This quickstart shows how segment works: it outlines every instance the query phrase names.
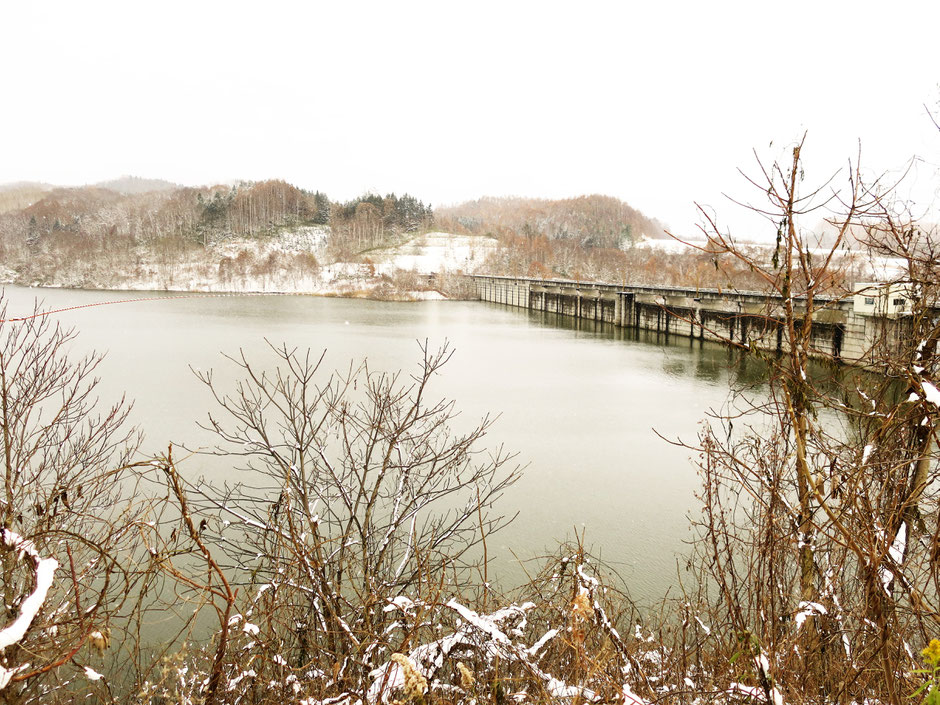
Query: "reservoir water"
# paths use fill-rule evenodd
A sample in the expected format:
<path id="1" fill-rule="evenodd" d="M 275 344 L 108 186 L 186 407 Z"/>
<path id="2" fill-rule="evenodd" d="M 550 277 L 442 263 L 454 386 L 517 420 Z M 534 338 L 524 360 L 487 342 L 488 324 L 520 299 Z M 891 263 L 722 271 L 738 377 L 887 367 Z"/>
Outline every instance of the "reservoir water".
<path id="1" fill-rule="evenodd" d="M 688 450 L 669 444 L 656 435 L 693 442 L 707 411 L 727 405 L 732 376 L 749 375 L 748 366 L 734 365 L 735 354 L 720 346 L 674 337 L 669 340 L 599 324 L 477 302 L 432 302 L 404 303 L 302 296 L 194 296 L 7 287 L 8 316 L 28 315 L 37 297 L 52 310 L 131 298 L 132 303 L 82 308 L 55 314 L 56 320 L 79 331 L 75 352 L 98 351 L 107 355 L 99 370 L 102 400 L 111 401 L 123 394 L 134 402 L 133 419 L 146 432 L 145 451 L 164 451 L 170 442 L 196 448 L 212 439 L 196 425 L 212 408 L 212 400 L 189 368 L 214 369 L 224 389 L 234 370 L 221 354 L 244 350 L 249 359 L 265 357 L 266 340 L 325 352 L 328 369 L 347 368 L 351 360 L 367 359 L 372 370 L 414 370 L 419 360 L 418 340 L 428 340 L 432 349 L 448 341 L 456 352 L 431 389 L 431 396 L 452 398 L 467 424 L 488 413 L 500 415 L 486 443 L 518 452 L 518 463 L 528 466 L 522 478 L 502 499 L 502 510 L 519 518 L 489 542 L 493 574 L 506 585 L 525 578 L 524 561 L 553 551 L 558 542 L 583 532 L 586 543 L 624 577 L 633 597 L 644 603 L 662 596 L 676 582 L 677 564 L 691 535 L 687 516 L 696 509 L 697 474 Z M 192 479 L 219 473 L 196 455 L 180 468 Z"/>

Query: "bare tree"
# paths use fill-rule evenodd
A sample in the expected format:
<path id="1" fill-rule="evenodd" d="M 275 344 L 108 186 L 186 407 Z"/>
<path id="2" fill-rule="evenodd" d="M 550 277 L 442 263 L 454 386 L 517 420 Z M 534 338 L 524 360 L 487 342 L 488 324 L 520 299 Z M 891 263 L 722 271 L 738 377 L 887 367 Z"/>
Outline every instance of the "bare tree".
<path id="1" fill-rule="evenodd" d="M 113 669 L 97 665 L 125 611 L 132 608 L 128 600 L 145 568 L 137 570 L 139 537 L 136 531 L 145 503 L 135 497 L 136 476 L 130 463 L 138 445 L 138 434 L 125 423 L 129 407 L 122 401 L 102 409 L 96 398 L 98 355 L 70 361 L 66 356 L 75 336 L 37 309 L 25 319 L 9 319 L 6 300 L 0 299 L 0 418 L 2 457 L 0 576 L 5 627 L 0 632 L 0 702 L 50 702 L 62 696 L 55 693 L 77 675 L 88 688 L 107 687 L 107 682 L 89 663 L 108 673 Z"/>
<path id="2" fill-rule="evenodd" d="M 759 177 L 750 181 L 767 201 L 753 208 L 767 217 L 777 233 L 777 248 L 766 256 L 743 247 L 708 217 L 709 251 L 737 259 L 765 280 L 777 297 L 764 316 L 765 326 L 755 337 L 782 333 L 780 353 L 751 352 L 764 358 L 772 371 L 765 396 L 752 395 L 739 414 L 717 416 L 702 434 L 698 448 L 704 487 L 696 568 L 700 569 L 701 608 L 711 623 L 710 643 L 732 667 L 728 675 L 737 682 L 754 682 L 766 698 L 820 698 L 839 703 L 874 694 L 884 702 L 902 703 L 913 689 L 914 653 L 924 646 L 938 613 L 935 559 L 938 510 L 935 423 L 937 412 L 935 389 L 937 322 L 937 259 L 931 236 L 909 221 L 898 223 L 889 187 L 864 182 L 857 164 L 850 168 L 845 186 L 803 190 L 802 140 L 786 165 L 759 166 Z M 877 339 L 868 357 L 876 366 L 872 372 L 851 372 L 831 365 L 815 371 L 809 362 L 826 354 L 814 346 L 812 333 L 821 312 L 833 305 L 839 248 L 855 232 L 863 231 L 905 263 L 905 273 L 884 288 L 902 287 L 909 305 L 900 317 L 883 321 L 887 334 Z M 837 234 L 831 247 L 822 248 L 801 220 L 824 213 Z"/>
<path id="3" fill-rule="evenodd" d="M 272 669 L 285 665 L 324 675 L 332 683 L 366 683 L 368 671 L 398 648 L 387 628 L 398 619 L 389 612 L 396 605 L 437 601 L 441 594 L 465 591 L 478 562 L 486 559 L 473 548 L 506 523 L 507 517 L 491 513 L 492 504 L 519 475 L 504 452 L 489 453 L 476 447 L 493 422 L 488 418 L 463 433 L 456 432 L 452 402 L 428 400 L 430 382 L 452 355 L 447 346 L 434 353 L 422 344 L 420 369 L 413 375 L 375 373 L 365 362 L 343 374 L 324 374 L 321 357 L 284 346 L 272 347 L 279 364 L 275 370 L 263 369 L 242 355 L 231 359 L 244 376 L 229 393 L 218 388 L 211 372 L 197 374 L 215 396 L 220 411 L 210 415 L 208 426 L 221 440 L 215 452 L 245 471 L 245 481 L 220 488 L 188 487 L 192 512 L 208 520 L 201 526 L 229 559 L 232 578 L 239 582 L 246 620 L 255 615 L 249 630 L 258 630 Z"/>

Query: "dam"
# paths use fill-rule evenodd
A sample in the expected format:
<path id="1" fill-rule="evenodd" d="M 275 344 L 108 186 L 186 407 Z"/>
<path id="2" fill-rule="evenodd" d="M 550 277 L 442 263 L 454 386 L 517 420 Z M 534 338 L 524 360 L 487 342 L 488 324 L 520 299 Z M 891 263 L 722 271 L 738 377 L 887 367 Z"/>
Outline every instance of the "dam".
<path id="1" fill-rule="evenodd" d="M 766 293 L 689 287 L 637 286 L 569 280 L 471 274 L 477 296 L 484 301 L 661 333 L 734 345 L 742 348 L 783 351 L 786 345 L 782 298 Z M 811 335 L 811 355 L 860 366 L 873 365 L 884 353 L 896 351 L 909 333 L 910 318 L 906 313 L 908 301 L 905 292 L 881 284 L 859 284 L 859 293 L 843 298 L 815 296 Z M 806 298 L 794 297 L 794 309 L 798 317 L 806 314 Z"/>

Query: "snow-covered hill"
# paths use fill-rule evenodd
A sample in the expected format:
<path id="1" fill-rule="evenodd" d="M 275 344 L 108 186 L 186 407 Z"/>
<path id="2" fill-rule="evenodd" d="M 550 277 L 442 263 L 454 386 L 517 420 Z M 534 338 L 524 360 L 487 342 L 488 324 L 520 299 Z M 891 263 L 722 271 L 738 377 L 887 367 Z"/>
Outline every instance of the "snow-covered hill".
<path id="1" fill-rule="evenodd" d="M 182 258 L 164 259 L 155 254 L 141 255 L 133 271 L 110 269 L 99 262 L 92 265 L 77 263 L 66 270 L 59 270 L 53 280 L 24 280 L 16 271 L 0 269 L 0 280 L 38 286 L 159 291 L 240 292 L 278 292 L 402 299 L 444 298 L 433 286 L 430 276 L 473 272 L 496 246 L 496 241 L 490 237 L 458 235 L 438 232 L 416 235 L 398 246 L 373 251 L 355 261 L 332 261 L 328 246 L 330 231 L 327 226 L 306 226 L 286 229 L 271 237 L 253 238 L 229 238 L 195 251 Z"/>

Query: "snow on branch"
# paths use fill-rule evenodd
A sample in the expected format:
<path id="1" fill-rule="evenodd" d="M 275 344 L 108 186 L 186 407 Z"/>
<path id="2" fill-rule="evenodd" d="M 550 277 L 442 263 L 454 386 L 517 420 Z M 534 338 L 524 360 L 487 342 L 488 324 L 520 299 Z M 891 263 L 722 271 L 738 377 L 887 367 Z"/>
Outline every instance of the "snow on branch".
<path id="1" fill-rule="evenodd" d="M 532 646 L 516 642 L 510 637 L 519 630 L 507 630 L 504 623 L 524 620 L 527 613 L 536 606 L 530 602 L 520 605 L 511 605 L 487 615 L 482 615 L 452 599 L 445 605 L 461 617 L 457 630 L 445 637 L 417 647 L 407 654 L 408 666 L 412 666 L 428 684 L 430 691 L 454 687 L 441 684 L 436 677 L 446 660 L 471 653 L 481 654 L 492 660 L 496 659 L 518 663 L 540 682 L 550 696 L 557 701 L 598 701 L 601 696 L 584 686 L 570 685 L 544 671 L 536 663 L 537 655 L 543 646 L 560 632 L 552 628 Z M 370 675 L 373 682 L 366 695 L 366 702 L 373 704 L 390 702 L 394 691 L 404 688 L 407 668 L 402 665 L 402 657 L 374 670 Z M 644 701 L 634 696 L 628 702 L 646 705 Z"/>
<path id="2" fill-rule="evenodd" d="M 49 589 L 52 584 L 55 570 L 59 567 L 58 561 L 53 558 L 41 558 L 32 543 L 9 529 L 1 529 L 0 536 L 3 544 L 20 552 L 20 558 L 27 556 L 33 561 L 35 568 L 35 587 L 32 593 L 24 599 L 20 607 L 20 613 L 14 622 L 0 631 L 0 651 L 21 641 L 44 602 Z"/>
<path id="3" fill-rule="evenodd" d="M 940 392 L 935 385 L 927 381 L 922 381 L 921 384 L 922 393 L 915 392 L 911 392 L 908 401 L 915 402 L 923 399 L 927 402 L 936 406 L 940 407 Z"/>

